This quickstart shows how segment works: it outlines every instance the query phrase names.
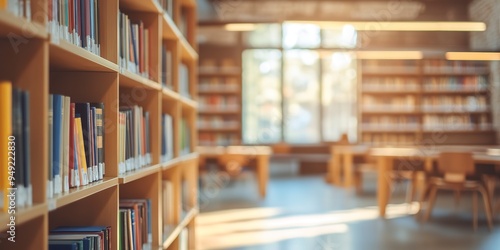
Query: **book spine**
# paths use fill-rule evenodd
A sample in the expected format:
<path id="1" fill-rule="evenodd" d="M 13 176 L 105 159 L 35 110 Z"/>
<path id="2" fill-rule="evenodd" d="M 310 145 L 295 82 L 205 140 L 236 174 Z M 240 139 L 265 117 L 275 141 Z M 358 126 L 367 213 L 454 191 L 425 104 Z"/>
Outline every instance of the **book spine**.
<path id="1" fill-rule="evenodd" d="M 74 146 L 75 140 L 75 135 L 74 131 L 75 127 L 74 125 L 75 111 L 75 105 L 74 103 L 70 103 L 69 125 L 68 134 L 69 132 L 69 156 L 68 171 L 69 186 L 72 187 L 76 187 L 75 178 L 75 156 L 74 152 L 75 148 Z"/>
<path id="2" fill-rule="evenodd" d="M 79 167 L 81 183 L 81 185 L 86 185 L 89 183 L 88 176 L 88 170 L 86 162 L 86 154 L 84 148 L 85 148 L 83 135 L 82 124 L 81 118 L 77 117 L 76 119 L 75 117 L 75 123 L 77 131 L 78 143 L 78 152 L 81 165 Z"/>
<path id="3" fill-rule="evenodd" d="M 26 198 L 25 196 L 27 206 L 31 206 L 33 201 L 32 194 L 31 171 L 31 154 L 30 137 L 31 139 L 30 132 L 30 95 L 28 91 L 23 91 L 22 99 L 23 131 L 23 136 L 24 166 L 24 181 L 26 193 Z"/>
<path id="4" fill-rule="evenodd" d="M 15 146 L 15 141 L 9 139 L 12 135 L 12 83 L 7 81 L 0 81 L 0 117 L 3 117 L 0 120 L 0 160 L 3 162 L 0 165 L 0 174 L 4 177 L 0 179 L 0 211 L 7 212 L 9 207 L 9 197 L 7 196 L 10 186 L 8 181 L 7 176 L 9 176 L 9 167 L 11 166 L 10 162 L 15 162 L 8 158 L 11 157 L 15 157 L 10 154 L 13 144 L 10 142 L 14 142 L 14 148 Z"/>

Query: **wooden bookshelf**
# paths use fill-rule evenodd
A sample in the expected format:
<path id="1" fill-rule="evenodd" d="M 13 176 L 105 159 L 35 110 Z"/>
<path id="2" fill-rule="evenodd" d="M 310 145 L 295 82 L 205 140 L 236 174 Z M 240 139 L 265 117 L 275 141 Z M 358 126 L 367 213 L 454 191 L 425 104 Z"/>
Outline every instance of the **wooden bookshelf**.
<path id="1" fill-rule="evenodd" d="M 197 200 L 198 178 L 197 167 L 198 154 L 194 152 L 197 144 L 196 116 L 198 107 L 197 98 L 197 77 L 198 57 L 195 38 L 196 30 L 196 1 L 174 0 L 175 18 L 170 17 L 157 0 L 120 0 L 100 1 L 99 14 L 100 56 L 62 39 L 54 39 L 54 35 L 47 31 L 47 19 L 38 17 L 47 15 L 48 0 L 31 0 L 33 21 L 17 16 L 6 10 L 0 10 L 0 57 L 10 59 L 0 61 L 0 79 L 10 80 L 14 86 L 30 92 L 30 143 L 32 148 L 30 158 L 32 163 L 31 178 L 33 189 L 33 205 L 16 210 L 16 244 L 1 239 L 0 249 L 48 249 L 48 235 L 50 230 L 60 226 L 83 226 L 100 225 L 111 226 L 112 250 L 119 250 L 119 200 L 124 198 L 151 199 L 153 235 L 151 249 L 171 249 L 176 247 L 181 230 L 188 227 L 190 240 L 189 249 L 194 249 L 194 223 L 198 210 Z M 48 107 L 50 94 L 59 94 L 71 97 L 71 102 L 104 102 L 104 148 L 106 171 L 104 179 L 76 188 L 47 199 L 47 184 L 49 165 Z M 150 114 L 150 132 L 151 164 L 137 170 L 119 174 L 119 146 L 122 142 L 118 132 L 119 118 L 119 107 L 136 104 Z M 137 74 L 121 67 L 118 14 L 119 10 L 136 20 L 142 21 L 149 31 L 148 75 Z M 165 162 L 161 158 L 161 114 L 170 114 L 173 119 L 173 157 Z M 169 212 L 173 221 L 163 221 L 162 182 L 166 179 L 172 180 L 174 197 L 172 206 L 180 208 Z M 163 44 L 172 52 L 170 88 L 163 86 L 161 81 L 162 67 L 161 52 Z M 179 67 L 181 63 L 187 65 L 189 96 L 181 96 L 179 86 Z M 180 119 L 184 119 L 188 126 L 189 150 L 185 155 L 181 155 Z M 0 230 L 6 232 L 10 216 L 8 213 L 0 212 Z M 189 186 L 185 199 L 190 211 L 182 211 L 181 185 Z M 16 34 L 27 42 L 12 47 L 8 34 Z M 182 31 L 179 27 L 182 19 L 187 24 Z M 175 231 L 163 231 L 174 224 Z"/>
<path id="2" fill-rule="evenodd" d="M 459 144 L 466 141 L 472 144 L 494 144 L 495 132 L 492 127 L 492 121 L 489 91 L 490 82 L 487 62 L 461 61 L 448 61 L 442 58 L 426 58 L 422 60 L 361 60 L 360 107 L 360 122 L 359 131 L 361 142 L 378 145 L 413 145 L 431 141 L 435 144 Z M 440 140 L 435 140 L 436 132 L 440 134 Z"/>
<path id="3" fill-rule="evenodd" d="M 220 146 L 237 145 L 241 143 L 241 112 L 242 98 L 241 94 L 242 82 L 241 48 L 237 47 L 232 47 L 209 44 L 204 44 L 200 46 L 200 56 L 198 74 L 199 81 L 198 90 L 199 101 L 198 129 L 200 141 L 200 145 L 207 146 Z"/>

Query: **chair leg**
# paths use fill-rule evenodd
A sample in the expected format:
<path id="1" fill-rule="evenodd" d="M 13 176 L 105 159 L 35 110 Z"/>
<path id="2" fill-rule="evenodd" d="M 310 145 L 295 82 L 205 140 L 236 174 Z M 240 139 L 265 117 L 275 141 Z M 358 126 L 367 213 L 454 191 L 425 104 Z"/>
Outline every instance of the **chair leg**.
<path id="1" fill-rule="evenodd" d="M 491 196 L 489 195 L 488 190 L 484 187 L 481 186 L 479 189 L 483 197 L 484 205 L 488 223 L 488 226 L 490 230 L 491 232 L 493 228 L 493 224 L 492 207 Z"/>
<path id="2" fill-rule="evenodd" d="M 477 192 L 474 191 L 473 194 L 472 198 L 473 198 L 472 204 L 473 208 L 473 227 L 474 231 L 476 231 L 478 226 L 477 227 L 478 213 L 478 196 Z"/>
<path id="3" fill-rule="evenodd" d="M 427 210 L 425 215 L 423 219 L 424 222 L 428 221 L 429 218 L 431 214 L 433 207 L 435 203 L 437 192 L 437 187 L 433 186 L 431 190 L 429 198 L 429 202 Z"/>
<path id="4" fill-rule="evenodd" d="M 414 177 L 410 180 L 409 181 L 407 189 L 406 200 L 408 211 L 411 211 L 412 203 L 414 199 L 415 192 L 416 186 L 416 178 Z"/>
<path id="5" fill-rule="evenodd" d="M 455 212 L 457 212 L 459 205 L 461 197 L 461 193 L 460 190 L 456 189 L 458 190 L 455 190 L 454 194 L 455 204 Z"/>
<path id="6" fill-rule="evenodd" d="M 424 202 L 426 201 L 429 194 L 433 186 L 429 184 L 428 184 L 420 195 L 419 204 L 419 210 L 417 214 L 417 217 L 421 219 L 422 219 L 423 215 L 422 216 L 423 206 Z"/>
<path id="7" fill-rule="evenodd" d="M 362 179 L 363 181 L 363 176 L 362 172 L 358 171 L 355 171 L 354 174 L 354 178 L 356 193 L 358 195 L 362 195 L 363 191 L 363 184 Z"/>

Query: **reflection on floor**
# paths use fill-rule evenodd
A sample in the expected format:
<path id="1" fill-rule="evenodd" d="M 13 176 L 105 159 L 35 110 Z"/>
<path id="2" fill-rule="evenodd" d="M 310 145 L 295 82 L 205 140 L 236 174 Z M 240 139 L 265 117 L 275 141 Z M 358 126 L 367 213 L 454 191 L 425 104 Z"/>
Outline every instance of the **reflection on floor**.
<path id="1" fill-rule="evenodd" d="M 375 188 L 375 178 L 367 178 L 364 195 L 356 196 L 353 191 L 331 186 L 325 183 L 322 176 L 297 177 L 293 176 L 271 178 L 267 198 L 263 200 L 259 199 L 254 175 L 250 172 L 244 174 L 237 180 L 230 180 L 222 174 L 212 174 L 204 188 L 200 192 L 201 199 L 200 204 L 201 213 L 197 219 L 197 249 L 280 250 L 294 250 L 375 249 L 500 249 L 500 223 L 497 216 L 496 226 L 493 232 L 488 231 L 480 203 L 479 229 L 475 233 L 472 228 L 471 199 L 469 195 L 464 195 L 458 208 L 454 208 L 453 194 L 441 193 L 430 221 L 422 225 L 413 218 L 419 206 L 403 204 L 406 184 L 402 183 L 395 186 L 386 220 L 379 218 L 376 205 Z"/>

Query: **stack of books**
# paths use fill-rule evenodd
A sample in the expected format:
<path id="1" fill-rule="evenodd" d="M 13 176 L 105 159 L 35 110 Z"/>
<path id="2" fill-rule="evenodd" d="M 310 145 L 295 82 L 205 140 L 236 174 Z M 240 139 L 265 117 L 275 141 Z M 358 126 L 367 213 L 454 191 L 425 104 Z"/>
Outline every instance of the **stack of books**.
<path id="1" fill-rule="evenodd" d="M 143 108 L 139 106 L 134 106 L 130 107 L 121 107 L 119 117 L 119 136 L 120 140 L 119 149 L 119 174 L 121 174 L 142 168 L 151 164 L 150 121 L 150 117 L 149 112 L 143 110 Z"/>
<path id="2" fill-rule="evenodd" d="M 52 41 L 58 43 L 59 39 L 64 40 L 89 51 L 100 56 L 100 46 L 99 23 L 100 19 L 99 14 L 99 0 L 84 0 L 72 1 L 48 0 L 48 30 L 52 35 L 51 37 Z"/>
<path id="3" fill-rule="evenodd" d="M 141 20 L 132 20 L 125 14 L 120 12 L 119 17 L 119 41 L 120 67 L 123 72 L 123 69 L 142 76 L 149 79 L 154 74 L 150 74 L 151 67 L 150 66 L 150 34 L 149 29 L 146 28 Z"/>
<path id="4" fill-rule="evenodd" d="M 161 127 L 162 131 L 161 136 L 161 162 L 166 162 L 174 158 L 173 149 L 173 120 L 171 116 L 167 114 L 163 114 L 162 117 L 162 122 Z"/>
<path id="5" fill-rule="evenodd" d="M 5 9 L 14 14 L 17 16 L 26 18 L 27 20 L 31 20 L 31 0 L 4 0 L 0 1 L 0 10 Z"/>
<path id="6" fill-rule="evenodd" d="M 18 208 L 32 205 L 32 193 L 30 151 L 30 96 L 28 92 L 12 86 L 12 83 L 8 81 L 0 81 L 0 131 L 2 146 L 0 150 L 2 163 L 0 167 L 0 173 L 2 177 L 0 180 L 0 191 L 2 202 L 0 202 L 0 211 L 7 211 L 9 206 L 9 198 L 8 196 L 10 188 L 17 188 L 16 195 L 16 204 Z"/>
<path id="7" fill-rule="evenodd" d="M 49 174 L 48 197 L 69 191 L 69 188 L 81 186 L 103 179 L 105 172 L 104 149 L 104 133 L 103 129 L 104 109 L 104 103 L 72 103 L 70 97 L 56 94 L 51 94 L 49 99 Z"/>
<path id="8" fill-rule="evenodd" d="M 49 250 L 91 250 L 95 249 L 108 250 L 112 249 L 111 227 L 109 226 L 86 226 L 82 227 L 78 226 L 79 227 L 60 227 L 50 231 L 49 237 Z"/>
<path id="9" fill-rule="evenodd" d="M 141 250 L 142 249 L 151 249 L 152 238 L 151 199 L 120 199 L 119 220 L 119 249 Z"/>

